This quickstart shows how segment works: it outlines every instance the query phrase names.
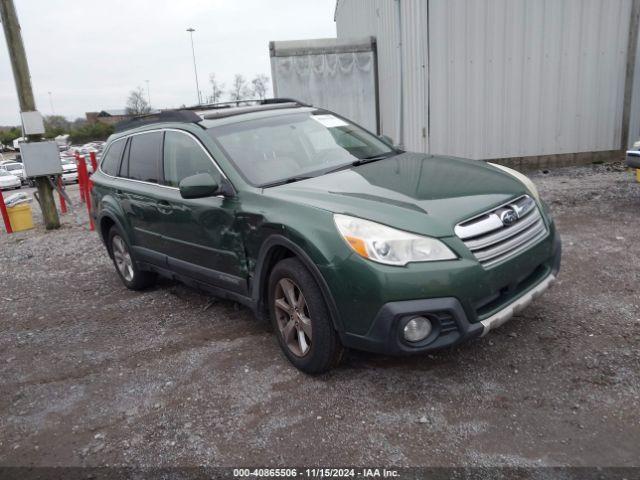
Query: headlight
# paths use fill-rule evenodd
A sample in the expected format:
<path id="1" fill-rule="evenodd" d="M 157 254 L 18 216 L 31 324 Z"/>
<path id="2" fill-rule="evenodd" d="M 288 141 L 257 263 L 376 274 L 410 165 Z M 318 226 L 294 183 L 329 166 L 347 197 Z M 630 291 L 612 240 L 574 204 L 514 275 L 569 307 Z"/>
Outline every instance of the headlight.
<path id="1" fill-rule="evenodd" d="M 370 221 L 345 215 L 335 214 L 334 220 L 338 229 L 342 236 L 351 248 L 362 257 L 384 264 L 403 266 L 411 262 L 420 262 L 457 259 L 457 257 L 445 244 L 434 238 L 416 235 Z"/>
<path id="2" fill-rule="evenodd" d="M 539 194 L 537 188 L 533 182 L 526 176 L 519 172 L 513 169 L 501 165 L 488 162 L 488 164 L 500 169 L 509 174 L 521 182 L 533 196 L 539 203 L 540 201 Z"/>

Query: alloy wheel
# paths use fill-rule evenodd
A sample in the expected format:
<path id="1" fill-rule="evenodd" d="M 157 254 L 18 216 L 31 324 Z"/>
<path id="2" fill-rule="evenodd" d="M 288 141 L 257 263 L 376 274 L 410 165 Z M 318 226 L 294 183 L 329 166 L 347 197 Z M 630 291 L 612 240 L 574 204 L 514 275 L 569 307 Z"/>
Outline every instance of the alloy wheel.
<path id="1" fill-rule="evenodd" d="M 134 273 L 132 259 L 124 240 L 118 235 L 114 235 L 112 241 L 112 246 L 115 263 L 118 270 L 124 279 L 129 282 L 133 281 Z"/>
<path id="2" fill-rule="evenodd" d="M 283 278 L 277 282 L 275 289 L 275 313 L 278 327 L 285 343 L 290 352 L 299 357 L 304 357 L 310 350 L 312 342 L 312 332 L 311 319 L 305 298 L 299 286 L 293 281 L 287 278 Z"/>

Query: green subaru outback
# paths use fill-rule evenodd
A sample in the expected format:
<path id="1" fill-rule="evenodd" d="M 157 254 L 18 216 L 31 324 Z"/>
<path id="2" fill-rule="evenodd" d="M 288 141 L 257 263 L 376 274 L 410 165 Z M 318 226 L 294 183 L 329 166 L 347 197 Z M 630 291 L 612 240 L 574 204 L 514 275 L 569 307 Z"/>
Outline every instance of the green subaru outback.
<path id="1" fill-rule="evenodd" d="M 260 318 L 270 319 L 283 352 L 298 369 L 311 373 L 325 372 L 338 362 L 345 347 L 387 354 L 419 354 L 477 338 L 508 320 L 549 287 L 560 270 L 561 243 L 552 218 L 530 180 L 513 170 L 479 161 L 405 152 L 336 114 L 294 101 L 274 99 L 241 106 L 216 105 L 140 117 L 120 126 L 107 143 L 99 170 L 92 177 L 92 215 L 124 286 L 136 290 L 151 286 L 158 275 L 175 279 L 207 292 L 245 304 Z"/>

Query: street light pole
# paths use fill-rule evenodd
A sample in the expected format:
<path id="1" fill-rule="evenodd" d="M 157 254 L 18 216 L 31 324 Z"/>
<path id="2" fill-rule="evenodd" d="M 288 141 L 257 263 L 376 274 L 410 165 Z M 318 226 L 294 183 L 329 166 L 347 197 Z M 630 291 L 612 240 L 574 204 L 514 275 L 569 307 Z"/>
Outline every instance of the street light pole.
<path id="1" fill-rule="evenodd" d="M 51 108 L 52 115 L 55 115 L 55 111 L 53 105 L 52 96 L 52 92 L 50 91 L 48 91 L 49 100 L 50 104 L 50 108 Z"/>
<path id="2" fill-rule="evenodd" d="M 193 37 L 193 32 L 196 30 L 190 27 L 186 31 L 190 33 L 192 51 L 194 68 L 195 80 L 196 84 L 197 96 L 197 101 L 199 106 L 202 103 L 201 98 L 198 80 L 198 76 L 197 72 L 195 52 L 194 48 Z"/>

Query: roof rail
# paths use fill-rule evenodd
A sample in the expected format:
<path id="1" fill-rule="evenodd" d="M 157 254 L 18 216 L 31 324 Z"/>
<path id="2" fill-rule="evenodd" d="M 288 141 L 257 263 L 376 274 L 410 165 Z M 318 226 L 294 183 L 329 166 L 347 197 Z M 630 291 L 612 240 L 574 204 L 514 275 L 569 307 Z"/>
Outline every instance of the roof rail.
<path id="1" fill-rule="evenodd" d="M 270 98 L 268 99 L 249 99 L 208 104 L 196 105 L 183 108 L 185 110 L 208 110 L 256 106 L 280 104 L 285 103 L 294 103 L 301 106 L 311 106 L 299 100 L 288 98 Z"/>
<path id="2" fill-rule="evenodd" d="M 150 124 L 166 122 L 197 123 L 202 121 L 202 117 L 191 111 L 181 109 L 179 110 L 167 110 L 156 113 L 135 117 L 129 120 L 122 121 L 115 124 L 114 129 L 116 133 Z"/>
<path id="3" fill-rule="evenodd" d="M 265 109 L 271 108 L 275 109 L 282 108 L 289 108 L 293 106 L 311 106 L 303 102 L 294 99 L 284 98 L 273 98 L 269 99 L 244 100 L 225 102 L 187 107 L 183 107 L 177 110 L 166 110 L 151 114 L 143 115 L 119 122 L 114 127 L 114 132 L 118 133 L 135 128 L 151 124 L 167 122 L 190 123 L 198 123 L 205 119 L 221 118 Z M 202 116 L 195 112 L 197 111 L 219 110 L 219 109 L 224 111 L 209 113 Z"/>
<path id="4" fill-rule="evenodd" d="M 208 112 L 202 112 L 203 118 L 207 120 L 214 119 L 218 119 L 241 115 L 243 114 L 263 111 L 267 111 L 307 106 L 296 102 L 284 102 L 282 103 L 274 103 L 249 106 L 245 106 L 234 108 L 228 108 L 214 109 Z"/>

